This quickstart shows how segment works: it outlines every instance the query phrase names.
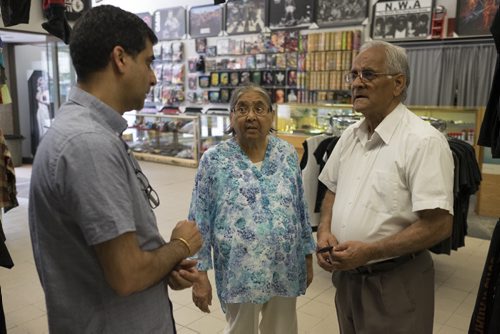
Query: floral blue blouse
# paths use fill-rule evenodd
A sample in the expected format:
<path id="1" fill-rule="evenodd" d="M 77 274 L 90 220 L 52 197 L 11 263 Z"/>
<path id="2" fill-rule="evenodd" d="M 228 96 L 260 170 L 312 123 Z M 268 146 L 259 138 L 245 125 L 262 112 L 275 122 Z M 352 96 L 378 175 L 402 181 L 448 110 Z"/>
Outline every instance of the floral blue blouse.
<path id="1" fill-rule="evenodd" d="M 211 256 L 212 248 L 215 267 L 216 286 L 219 299 L 223 303 L 264 303 L 274 296 L 297 296 L 305 293 L 307 277 L 305 255 L 315 252 L 315 245 L 307 214 L 307 207 L 303 194 L 301 173 L 295 149 L 284 141 L 270 135 L 265 156 L 260 169 L 256 167 L 242 150 L 234 138 L 223 142 L 205 152 L 201 159 L 192 196 L 189 218 L 196 220 L 205 242 L 198 254 L 198 269 L 204 271 L 213 268 Z"/>

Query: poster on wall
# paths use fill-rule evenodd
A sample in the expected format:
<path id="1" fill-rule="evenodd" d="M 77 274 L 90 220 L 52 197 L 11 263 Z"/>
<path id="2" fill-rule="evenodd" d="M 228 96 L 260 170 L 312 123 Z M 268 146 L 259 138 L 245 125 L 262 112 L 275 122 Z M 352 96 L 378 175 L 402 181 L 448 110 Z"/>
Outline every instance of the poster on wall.
<path id="1" fill-rule="evenodd" d="M 251 2 L 244 0 L 229 0 L 226 5 L 226 32 L 231 35 L 234 34 L 238 34 L 257 33 L 263 30 L 267 22 L 266 9 L 266 0 L 255 0 Z"/>
<path id="2" fill-rule="evenodd" d="M 139 13 L 134 13 L 139 17 L 147 24 L 149 28 L 153 29 L 153 16 L 148 12 L 143 12 Z"/>
<path id="3" fill-rule="evenodd" d="M 49 86 L 49 78 L 47 72 L 39 70 L 33 70 L 30 75 L 28 72 L 28 88 L 30 112 L 31 146 L 32 154 L 35 155 L 36 149 L 41 139 L 51 125 L 54 116 L 53 111 L 53 106 L 50 99 Z"/>
<path id="4" fill-rule="evenodd" d="M 203 37 L 218 36 L 222 29 L 223 15 L 223 6 L 219 5 L 210 5 L 206 6 L 199 6 L 190 8 L 189 13 L 189 33 L 192 38 Z"/>
<path id="5" fill-rule="evenodd" d="M 372 39 L 384 39 L 388 40 L 395 39 L 420 39 L 429 37 L 430 35 L 432 16 L 434 5 L 433 0 L 409 0 L 405 1 L 380 1 L 375 4 L 373 8 L 372 31 Z"/>
<path id="6" fill-rule="evenodd" d="M 186 11 L 184 7 L 178 6 L 180 7 L 167 8 L 158 10 L 153 13 L 153 29 L 155 33 L 159 40 L 172 40 L 179 39 L 183 38 L 186 33 Z"/>
<path id="7" fill-rule="evenodd" d="M 65 8 L 65 15 L 68 21 L 75 21 L 91 8 L 91 0 L 64 0 Z"/>
<path id="8" fill-rule="evenodd" d="M 368 16 L 368 1 L 364 0 L 351 0 L 347 1 L 343 0 L 316 0 L 315 20 L 316 24 L 320 27 L 349 26 L 361 24 Z"/>
<path id="9" fill-rule="evenodd" d="M 486 0 L 482 1 L 472 0 L 457 0 L 456 31 L 458 35 L 462 36 L 487 35 L 491 35 L 490 28 L 496 13 L 498 7 L 500 3 L 500 0 Z"/>
<path id="10" fill-rule="evenodd" d="M 307 27 L 312 23 L 313 13 L 313 4 L 314 0 L 269 0 L 269 27 L 272 29 L 279 29 L 293 27 Z"/>

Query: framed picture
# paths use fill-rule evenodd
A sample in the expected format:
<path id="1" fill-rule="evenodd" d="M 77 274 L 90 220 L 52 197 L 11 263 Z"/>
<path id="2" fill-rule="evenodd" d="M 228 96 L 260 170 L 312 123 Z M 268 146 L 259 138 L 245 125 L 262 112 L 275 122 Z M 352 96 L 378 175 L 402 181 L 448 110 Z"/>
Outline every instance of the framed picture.
<path id="1" fill-rule="evenodd" d="M 373 7 L 372 32 L 372 38 L 389 40 L 396 39 L 422 39 L 430 36 L 432 15 L 434 7 L 433 0 L 409 0 L 403 3 L 399 1 L 391 1 L 377 2 Z"/>
<path id="2" fill-rule="evenodd" d="M 285 90 L 283 89 L 276 89 L 274 92 L 274 102 L 277 103 L 285 103 Z"/>
<path id="3" fill-rule="evenodd" d="M 213 57 L 217 56 L 217 46 L 211 46 L 207 47 L 207 49 L 206 56 L 209 57 Z"/>
<path id="4" fill-rule="evenodd" d="M 266 86 L 273 85 L 274 83 L 274 75 L 272 71 L 264 71 L 262 75 L 262 85 Z"/>
<path id="5" fill-rule="evenodd" d="M 184 37 L 186 33 L 186 11 L 184 7 L 178 6 L 180 7 L 175 7 L 162 9 L 158 10 L 153 13 L 153 29 L 155 33 L 159 40 L 165 40 L 180 39 Z"/>
<path id="6" fill-rule="evenodd" d="M 251 73 L 252 75 L 252 77 L 251 81 L 256 84 L 259 85 L 260 85 L 262 80 L 262 76 L 260 71 L 255 71 Z"/>
<path id="7" fill-rule="evenodd" d="M 190 8 L 189 13 L 189 33 L 192 38 L 203 37 L 218 36 L 222 29 L 222 25 L 223 13 L 224 7 L 220 5 L 209 5 L 207 6 L 198 6 Z"/>
<path id="8" fill-rule="evenodd" d="M 275 71 L 274 74 L 274 84 L 280 86 L 284 86 L 285 84 L 286 75 L 284 71 Z"/>
<path id="9" fill-rule="evenodd" d="M 228 55 L 229 53 L 229 39 L 227 38 L 219 38 L 218 40 L 217 38 L 216 44 L 217 54 L 220 55 Z"/>
<path id="10" fill-rule="evenodd" d="M 220 75 L 220 85 L 223 86 L 228 86 L 229 84 L 229 73 L 227 72 L 221 72 Z"/>
<path id="11" fill-rule="evenodd" d="M 208 96 L 210 102 L 212 103 L 216 103 L 220 102 L 220 93 L 217 89 L 215 92 L 215 90 L 213 91 L 209 91 Z"/>
<path id="12" fill-rule="evenodd" d="M 199 82 L 198 83 L 200 88 L 208 88 L 210 85 L 210 76 L 206 75 L 200 75 L 198 78 Z"/>
<path id="13" fill-rule="evenodd" d="M 457 34 L 461 36 L 487 35 L 491 35 L 490 28 L 496 13 L 500 0 L 483 1 L 457 0 L 456 29 Z"/>
<path id="14" fill-rule="evenodd" d="M 315 22 L 320 27 L 325 27 L 346 26 L 359 25 L 368 17 L 369 1 L 363 0 L 351 0 L 347 1 L 341 0 L 315 0 Z"/>
<path id="15" fill-rule="evenodd" d="M 239 72 L 230 72 L 229 77 L 230 85 L 234 86 L 238 86 L 240 82 Z"/>
<path id="16" fill-rule="evenodd" d="M 228 0 L 226 6 L 226 31 L 229 35 L 255 33 L 261 32 L 266 24 L 267 20 L 265 8 L 266 8 L 266 0 L 255 0 L 251 1 L 241 0 Z"/>
<path id="17" fill-rule="evenodd" d="M 188 76 L 188 88 L 191 90 L 195 90 L 197 87 L 196 82 L 197 84 L 197 77 L 194 75 L 190 75 L 192 76 Z"/>
<path id="18" fill-rule="evenodd" d="M 228 103 L 230 99 L 230 90 L 228 89 L 220 89 L 220 102 L 224 103 Z"/>
<path id="19" fill-rule="evenodd" d="M 217 72 L 211 72 L 210 75 L 210 80 L 211 86 L 219 86 L 219 73 Z"/>
<path id="20" fill-rule="evenodd" d="M 207 49 L 207 39 L 205 38 L 199 38 L 195 39 L 195 44 L 196 52 L 200 54 L 202 54 L 206 53 Z"/>
<path id="21" fill-rule="evenodd" d="M 153 16 L 148 12 L 143 12 L 139 13 L 136 13 L 136 15 L 140 17 L 148 26 L 150 28 L 154 27 L 153 26 Z"/>
<path id="22" fill-rule="evenodd" d="M 294 27 L 307 27 L 313 22 L 313 4 L 314 0 L 279 0 L 281 1 L 271 0 L 268 7 L 269 19 L 269 27 L 272 29 L 280 29 Z"/>
<path id="23" fill-rule="evenodd" d="M 287 74 L 287 85 L 290 86 L 296 86 L 297 84 L 297 71 L 293 70 L 289 70 Z"/>
<path id="24" fill-rule="evenodd" d="M 242 71 L 240 75 L 240 82 L 242 85 L 249 84 L 251 81 L 251 73 L 248 71 Z"/>

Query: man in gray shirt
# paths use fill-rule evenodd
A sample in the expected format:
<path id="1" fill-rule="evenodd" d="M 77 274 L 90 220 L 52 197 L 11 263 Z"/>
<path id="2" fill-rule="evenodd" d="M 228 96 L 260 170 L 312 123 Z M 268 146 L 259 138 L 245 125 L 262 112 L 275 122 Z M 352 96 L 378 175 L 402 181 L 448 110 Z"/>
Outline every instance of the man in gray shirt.
<path id="1" fill-rule="evenodd" d="M 201 246 L 202 240 L 195 223 L 185 220 L 177 224 L 168 243 L 160 235 L 153 210 L 159 203 L 158 197 L 120 136 L 127 124 L 122 115 L 125 111 L 142 109 L 146 94 L 157 82 L 151 65 L 154 58 L 152 46 L 157 42 L 156 36 L 139 17 L 112 6 L 99 6 L 92 9 L 77 21 L 73 31 L 70 46 L 71 57 L 78 76 L 78 81 L 38 148 L 32 171 L 29 208 L 30 231 L 36 265 L 45 294 L 50 333 L 175 333 L 175 328 L 167 288 L 180 289 L 191 286 L 192 282 L 180 277 L 196 277 L 195 261 L 185 259 L 196 253 Z"/>

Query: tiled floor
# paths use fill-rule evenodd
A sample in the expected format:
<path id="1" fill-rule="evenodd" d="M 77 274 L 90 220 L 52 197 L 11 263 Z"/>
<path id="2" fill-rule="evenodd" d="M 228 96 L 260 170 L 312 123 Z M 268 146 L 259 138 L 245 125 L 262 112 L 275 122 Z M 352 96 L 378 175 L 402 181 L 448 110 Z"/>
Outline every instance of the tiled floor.
<path id="1" fill-rule="evenodd" d="M 0 281 L 8 330 L 9 334 L 32 333 L 47 333 L 47 329 L 44 299 L 34 264 L 31 248 L 27 219 L 27 192 L 31 170 L 30 165 L 16 168 L 18 182 L 20 207 L 13 209 L 4 215 L 4 229 L 8 239 L 7 244 L 16 265 L 11 271 L 0 267 Z M 490 241 L 467 237 L 466 246 L 449 256 L 435 256 L 436 276 L 436 292 L 435 333 L 448 334 L 467 333 L 470 318 L 475 301 L 478 286 Z M 165 238 L 169 238 L 171 229 L 176 221 L 186 218 L 195 169 L 170 166 L 143 162 L 142 167 L 161 197 L 161 205 L 156 211 L 160 229 Z M 298 298 L 299 333 L 339 333 L 333 303 L 334 291 L 328 274 L 315 265 L 315 277 L 305 296 Z M 179 292 L 171 292 L 171 297 L 174 304 L 174 313 L 179 333 L 220 333 L 225 325 L 224 316 L 215 296 L 210 315 L 199 312 L 191 301 L 190 289 Z"/>

